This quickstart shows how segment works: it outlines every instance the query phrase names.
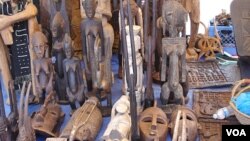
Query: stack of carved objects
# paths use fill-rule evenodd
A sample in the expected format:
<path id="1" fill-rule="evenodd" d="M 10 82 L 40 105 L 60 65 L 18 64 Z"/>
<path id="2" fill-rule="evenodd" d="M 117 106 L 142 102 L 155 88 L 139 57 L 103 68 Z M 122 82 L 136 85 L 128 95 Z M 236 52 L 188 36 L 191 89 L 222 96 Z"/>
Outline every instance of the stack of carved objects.
<path id="1" fill-rule="evenodd" d="M 208 34 L 208 30 L 204 23 L 202 22 L 199 23 L 204 27 L 205 31 L 205 33 L 203 34 L 198 34 L 196 37 L 196 39 L 195 48 L 198 54 L 197 62 L 198 61 L 204 56 L 206 61 L 207 60 L 215 60 L 216 58 L 215 53 L 223 53 L 223 48 L 221 44 L 221 40 L 218 33 L 216 29 L 216 24 L 215 27 L 215 33 L 216 33 L 215 37 L 210 37 Z"/>

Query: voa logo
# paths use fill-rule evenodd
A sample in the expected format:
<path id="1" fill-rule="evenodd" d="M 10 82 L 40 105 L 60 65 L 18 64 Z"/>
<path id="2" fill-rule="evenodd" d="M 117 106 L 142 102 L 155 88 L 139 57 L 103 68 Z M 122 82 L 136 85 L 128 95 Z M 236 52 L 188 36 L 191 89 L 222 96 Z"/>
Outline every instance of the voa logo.
<path id="1" fill-rule="evenodd" d="M 234 135 L 232 136 L 246 136 L 246 133 L 244 129 L 238 130 L 240 129 L 226 129 L 226 131 L 228 136 Z"/>

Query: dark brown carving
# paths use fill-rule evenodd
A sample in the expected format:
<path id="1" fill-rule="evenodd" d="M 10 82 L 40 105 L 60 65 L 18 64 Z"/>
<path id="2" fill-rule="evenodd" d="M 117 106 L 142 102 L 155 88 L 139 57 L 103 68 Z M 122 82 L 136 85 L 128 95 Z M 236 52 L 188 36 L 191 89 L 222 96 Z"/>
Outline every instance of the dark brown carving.
<path id="1" fill-rule="evenodd" d="M 148 42 L 143 44 L 147 45 L 146 51 L 147 49 L 147 84 L 145 92 L 145 104 L 144 106 L 145 108 L 153 106 L 154 100 L 154 93 L 152 85 L 152 78 L 153 56 L 155 51 L 156 31 L 156 27 L 157 5 L 157 1 L 153 1 L 153 7 L 152 5 L 153 12 L 152 10 L 153 15 L 152 28 L 152 39 L 151 36 L 148 36 L 148 25 L 152 22 L 149 22 L 149 17 L 148 13 L 149 7 L 148 1 L 145 1 L 144 18 L 144 42 Z"/>
<path id="2" fill-rule="evenodd" d="M 10 103 L 11 111 L 8 117 L 11 135 L 12 140 L 17 138 L 18 132 L 18 114 L 17 101 L 15 92 L 14 87 L 14 80 L 11 80 L 9 83 L 8 92 L 9 90 L 10 98 Z"/>
<path id="3" fill-rule="evenodd" d="M 52 83 L 53 79 L 53 67 L 50 58 L 46 58 L 44 57 L 45 51 L 47 48 L 47 40 L 45 36 L 42 32 L 35 32 L 32 36 L 32 43 L 34 51 L 37 57 L 37 59 L 34 59 L 33 63 L 35 72 L 35 83 L 37 91 L 39 98 L 39 102 L 42 103 L 45 98 L 45 93 L 48 94 L 51 90 L 52 92 L 53 87 Z"/>
<path id="4" fill-rule="evenodd" d="M 66 26 L 67 26 L 61 12 L 56 12 L 56 13 L 52 21 L 52 25 L 51 28 L 53 40 L 52 56 L 56 59 L 54 65 L 55 70 L 56 74 L 55 81 L 55 89 L 57 93 L 58 97 L 59 103 L 67 103 L 68 100 L 66 96 L 66 85 L 64 81 L 63 65 L 63 61 L 66 57 L 63 51 L 64 41 L 64 39 L 66 31 Z"/>
<path id="5" fill-rule="evenodd" d="M 166 33 L 168 32 L 169 37 L 179 37 L 179 33 L 181 32 L 183 38 L 186 35 L 185 30 L 185 24 L 187 20 L 187 12 L 183 6 L 178 2 L 174 0 L 168 0 L 164 2 L 162 12 L 162 18 L 163 36 L 164 36 L 168 35 Z"/>
<path id="6" fill-rule="evenodd" d="M 11 141 L 11 138 L 9 133 L 10 133 L 8 129 L 8 120 L 5 113 L 5 109 L 3 97 L 2 91 L 2 87 L 1 86 L 3 85 L 0 85 L 0 140 L 3 141 Z M 0 74 L 2 74 L 1 70 L 0 69 Z"/>
<path id="7" fill-rule="evenodd" d="M 156 101 L 154 107 L 151 107 L 142 112 L 139 120 L 139 124 L 141 140 L 146 141 L 154 140 L 158 140 L 161 141 L 166 140 L 168 129 L 168 120 L 166 115 L 161 109 L 156 106 Z"/>
<path id="8" fill-rule="evenodd" d="M 80 60 L 76 57 L 74 57 L 74 50 L 72 47 L 72 42 L 70 37 L 67 34 L 65 35 L 64 50 L 66 57 L 63 61 L 63 65 L 64 75 L 66 86 L 66 90 L 70 103 L 72 110 L 76 110 L 76 108 L 75 101 L 79 102 L 80 105 L 83 105 L 85 98 L 84 92 L 85 88 L 84 82 L 83 79 L 83 75 L 82 70 L 80 64 Z"/>
<path id="9" fill-rule="evenodd" d="M 165 106 L 168 102 L 172 103 L 176 103 L 180 104 L 184 102 L 184 98 L 187 94 L 186 90 L 184 90 L 183 85 L 187 83 L 187 79 L 186 62 L 185 57 L 186 39 L 177 37 L 178 38 L 163 38 L 162 41 L 162 59 L 161 80 L 166 83 L 164 83 L 162 87 L 161 96 L 161 101 Z M 172 100 L 170 98 L 170 93 L 173 92 L 174 96 Z M 166 79 L 166 73 L 167 75 L 167 82 Z"/>
<path id="10" fill-rule="evenodd" d="M 55 102 L 55 95 L 56 97 L 55 91 L 50 91 L 50 92 L 46 98 L 43 105 L 42 105 L 40 110 L 32 115 L 32 126 L 35 130 L 37 134 L 43 134 L 41 135 L 48 136 L 57 137 L 59 134 L 61 124 L 64 119 L 65 114 L 63 112 L 60 106 L 56 103 Z"/>
<path id="11" fill-rule="evenodd" d="M 84 104 L 83 106 L 75 111 L 70 120 L 66 126 L 63 130 L 60 136 L 60 137 L 64 138 L 68 138 L 70 141 L 79 140 L 90 140 L 88 141 L 94 140 L 101 127 L 102 123 L 102 115 L 98 107 L 99 105 L 99 100 L 95 97 L 90 97 Z"/>
<path id="12" fill-rule="evenodd" d="M 18 124 L 19 130 L 19 135 L 18 133 L 17 141 L 35 141 L 36 139 L 35 132 L 31 124 L 31 119 L 28 114 L 28 107 L 29 99 L 29 95 L 31 91 L 31 82 L 29 82 L 28 87 L 26 92 L 26 96 L 24 100 L 24 96 L 26 84 L 26 82 L 24 82 L 22 88 L 20 101 L 19 118 Z"/>
<path id="13" fill-rule="evenodd" d="M 87 18 L 82 21 L 81 24 L 82 43 L 83 53 L 83 57 L 85 68 L 85 75 L 87 80 L 88 90 L 89 91 L 90 91 L 89 95 L 93 95 L 97 96 L 100 100 L 105 97 L 107 97 L 107 107 L 110 108 L 112 103 L 111 100 L 111 82 L 108 82 L 105 78 L 105 65 L 103 61 L 105 61 L 106 54 L 107 56 L 105 49 L 105 40 L 103 28 L 101 20 L 94 18 L 95 14 L 95 11 L 97 7 L 97 2 L 94 0 L 85 0 L 83 3 L 83 7 L 85 11 Z"/>
<path id="14" fill-rule="evenodd" d="M 135 48 L 134 36 L 133 29 L 133 22 L 130 4 L 127 4 L 128 21 L 129 25 L 129 29 L 131 48 L 132 57 L 131 58 L 132 66 L 131 64 L 132 69 L 130 69 L 129 59 L 128 54 L 128 48 L 126 35 L 125 26 L 125 17 L 123 7 L 122 0 L 120 0 L 120 4 L 121 24 L 121 35 L 123 46 L 123 52 L 125 65 L 126 81 L 128 85 L 129 94 L 130 100 L 130 111 L 132 124 L 131 129 L 131 140 L 138 140 L 139 138 L 138 132 L 137 117 L 137 107 L 136 105 L 135 86 L 137 83 L 137 72 Z"/>
<path id="15" fill-rule="evenodd" d="M 180 139 L 182 140 L 180 141 L 185 141 L 189 140 L 190 141 L 194 141 L 196 138 L 198 133 L 198 129 L 199 127 L 197 118 L 194 112 L 190 109 L 186 107 L 180 106 L 172 113 L 171 120 L 171 129 L 172 139 L 173 141 L 177 141 Z"/>

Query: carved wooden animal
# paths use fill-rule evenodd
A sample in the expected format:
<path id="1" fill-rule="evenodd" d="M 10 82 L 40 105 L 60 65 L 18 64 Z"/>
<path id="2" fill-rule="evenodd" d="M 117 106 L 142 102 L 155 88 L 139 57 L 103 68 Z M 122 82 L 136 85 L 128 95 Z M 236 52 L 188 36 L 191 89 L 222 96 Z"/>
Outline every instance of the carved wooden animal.
<path id="1" fill-rule="evenodd" d="M 103 135 L 102 140 L 108 141 L 119 140 L 129 140 L 130 138 L 131 119 L 130 116 L 130 107 L 129 96 L 126 95 L 122 95 L 121 97 L 113 106 L 111 114 L 111 119 Z"/>
<path id="2" fill-rule="evenodd" d="M 187 12 L 183 6 L 178 2 L 174 0 L 168 0 L 164 2 L 162 11 L 163 31 L 163 36 L 166 36 L 166 32 L 168 32 L 170 38 L 171 37 L 178 37 L 180 32 L 182 33 L 182 37 L 185 37 L 186 33 L 185 32 L 185 24 L 187 20 Z"/>
<path id="3" fill-rule="evenodd" d="M 86 140 L 94 140 L 100 129 L 102 124 L 102 115 L 98 107 L 99 103 L 99 100 L 95 97 L 90 97 L 84 104 L 84 105 L 75 111 L 70 120 L 60 135 L 60 137 L 64 138 L 68 138 L 70 141 L 79 140 L 81 141 Z"/>
<path id="4" fill-rule="evenodd" d="M 72 110 L 76 110 L 76 108 L 75 101 L 79 102 L 80 105 L 83 105 L 85 98 L 84 92 L 85 88 L 83 77 L 83 72 L 80 65 L 80 59 L 79 59 L 76 57 L 74 57 L 74 51 L 72 47 L 72 43 L 71 39 L 67 33 L 65 36 L 64 50 L 66 57 L 63 61 L 63 68 L 65 79 L 66 86 L 66 90 L 70 103 Z"/>
<path id="5" fill-rule="evenodd" d="M 28 108 L 29 96 L 31 88 L 31 82 L 29 82 L 28 87 L 26 92 L 26 96 L 24 100 L 24 96 L 26 84 L 26 82 L 24 82 L 21 93 L 20 103 L 19 116 L 18 127 L 19 125 L 19 133 L 17 139 L 17 141 L 35 141 L 36 139 L 35 132 L 33 128 L 31 123 L 31 119 L 28 114 Z"/>

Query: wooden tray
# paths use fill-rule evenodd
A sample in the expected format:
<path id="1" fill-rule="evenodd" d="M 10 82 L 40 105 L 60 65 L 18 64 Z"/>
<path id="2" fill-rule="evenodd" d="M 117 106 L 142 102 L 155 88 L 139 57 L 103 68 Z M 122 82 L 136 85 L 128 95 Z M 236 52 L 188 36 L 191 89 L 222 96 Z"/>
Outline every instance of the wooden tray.
<path id="1" fill-rule="evenodd" d="M 229 85 L 233 84 L 231 83 L 233 82 L 228 82 L 225 76 L 220 69 L 217 62 L 215 61 L 208 61 L 206 62 L 189 62 L 187 63 L 188 69 L 188 76 L 189 88 L 198 88 L 215 87 Z"/>

